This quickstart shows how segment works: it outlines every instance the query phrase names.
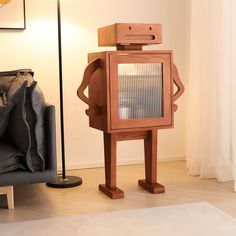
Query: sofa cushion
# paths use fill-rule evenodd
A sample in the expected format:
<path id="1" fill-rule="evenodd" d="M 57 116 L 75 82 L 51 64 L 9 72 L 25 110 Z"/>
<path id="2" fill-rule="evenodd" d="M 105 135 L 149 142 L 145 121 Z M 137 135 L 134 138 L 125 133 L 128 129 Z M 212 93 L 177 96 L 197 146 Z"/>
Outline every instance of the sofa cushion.
<path id="1" fill-rule="evenodd" d="M 0 174 L 6 173 L 21 168 L 21 169 L 25 169 L 26 168 L 22 165 L 21 160 L 23 158 L 23 154 L 16 150 L 16 148 L 4 142 L 0 141 Z"/>
<path id="2" fill-rule="evenodd" d="M 2 92 L 0 92 L 0 138 L 1 138 L 5 131 L 8 125 L 9 118 L 9 114 L 12 109 L 14 105 L 14 103 L 10 102 L 7 101 L 6 93 Z"/>
<path id="3" fill-rule="evenodd" d="M 33 75 L 32 71 L 24 71 L 24 73 L 20 73 L 18 72 L 16 77 L 11 83 L 8 93 L 8 99 L 18 106 L 16 109 L 13 109 L 12 116 L 14 116 L 9 124 L 8 131 L 7 133 L 10 138 L 25 156 L 25 163 L 31 171 L 45 171 L 45 160 L 47 148 L 45 133 L 46 133 L 45 121 L 46 105 L 44 97 L 42 92 L 35 81 L 33 81 Z"/>
<path id="4" fill-rule="evenodd" d="M 8 91 L 11 85 L 11 84 L 16 77 L 16 75 L 12 75 L 14 76 L 0 76 L 0 90 L 6 92 Z"/>
<path id="5" fill-rule="evenodd" d="M 0 72 L 0 90 L 6 92 L 8 92 L 9 88 L 10 88 L 11 84 L 14 80 L 19 74 L 25 75 L 27 74 L 31 75 L 31 78 L 34 74 L 34 72 L 30 69 L 21 69 L 17 70 L 7 71 Z"/>
<path id="6" fill-rule="evenodd" d="M 6 133 L 8 137 L 13 142 L 16 147 L 24 156 L 24 163 L 33 173 L 34 171 L 31 160 L 30 153 L 31 140 L 30 137 L 30 132 L 28 124 L 26 120 L 25 109 L 26 89 L 28 82 L 26 81 L 22 81 L 22 79 L 18 75 L 15 80 L 12 83 L 7 95 L 8 96 L 8 100 L 14 103 L 15 104 L 13 108 L 9 117 L 9 122 Z"/>
<path id="7" fill-rule="evenodd" d="M 35 171 L 44 171 L 45 169 L 45 159 L 44 159 L 46 155 L 46 141 L 45 134 L 46 130 L 45 123 L 46 109 L 46 105 L 43 94 L 40 89 L 37 85 L 37 82 L 33 81 L 28 89 L 27 87 L 26 102 L 26 119 L 29 125 L 29 126 L 31 133 L 31 147 L 30 151 L 32 163 L 33 167 Z"/>

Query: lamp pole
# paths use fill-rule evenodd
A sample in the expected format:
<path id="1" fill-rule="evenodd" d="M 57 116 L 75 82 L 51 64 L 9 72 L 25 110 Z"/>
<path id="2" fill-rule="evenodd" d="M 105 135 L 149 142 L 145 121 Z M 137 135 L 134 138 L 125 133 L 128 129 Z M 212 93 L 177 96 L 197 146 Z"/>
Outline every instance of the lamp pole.
<path id="1" fill-rule="evenodd" d="M 61 29 L 61 11 L 60 0 L 57 0 L 57 11 L 58 31 L 58 48 L 59 78 L 60 99 L 60 118 L 61 138 L 61 145 L 62 165 L 62 176 L 60 175 L 57 176 L 57 180 L 56 183 L 49 183 L 45 184 L 49 187 L 58 188 L 68 188 L 78 186 L 82 184 L 82 180 L 80 177 L 74 176 L 66 176 L 65 157 L 65 149 L 64 128 L 64 114 L 63 93 L 63 78 L 62 67 L 63 69 L 62 62 L 62 50 Z"/>

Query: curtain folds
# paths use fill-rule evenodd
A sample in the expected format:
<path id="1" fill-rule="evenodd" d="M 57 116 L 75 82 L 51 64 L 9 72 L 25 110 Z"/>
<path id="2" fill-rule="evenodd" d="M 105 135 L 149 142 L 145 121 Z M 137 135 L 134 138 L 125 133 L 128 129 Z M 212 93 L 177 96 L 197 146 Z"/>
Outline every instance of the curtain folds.
<path id="1" fill-rule="evenodd" d="M 189 78 L 187 86 L 186 145 L 186 155 L 187 165 L 190 175 L 199 175 L 204 178 L 216 178 L 221 182 L 232 180 L 236 178 L 236 68 L 236 0 L 191 0 L 191 14 Z M 236 183 L 234 189 L 236 190 Z"/>

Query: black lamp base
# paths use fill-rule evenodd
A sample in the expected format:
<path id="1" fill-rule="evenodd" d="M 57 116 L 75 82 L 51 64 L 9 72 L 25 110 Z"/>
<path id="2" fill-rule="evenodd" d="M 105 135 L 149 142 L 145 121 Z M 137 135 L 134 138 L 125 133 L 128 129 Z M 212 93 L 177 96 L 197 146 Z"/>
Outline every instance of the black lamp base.
<path id="1" fill-rule="evenodd" d="M 69 188 L 78 186 L 82 184 L 82 179 L 80 177 L 72 176 L 66 176 L 66 177 L 64 180 L 62 176 L 57 176 L 57 181 L 54 183 L 46 183 L 46 186 L 53 188 Z"/>

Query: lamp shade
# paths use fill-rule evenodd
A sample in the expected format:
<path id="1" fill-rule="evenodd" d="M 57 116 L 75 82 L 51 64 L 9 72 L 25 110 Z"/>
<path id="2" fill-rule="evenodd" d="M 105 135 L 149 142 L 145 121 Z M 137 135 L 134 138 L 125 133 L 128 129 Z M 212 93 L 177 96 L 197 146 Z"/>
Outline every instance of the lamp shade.
<path id="1" fill-rule="evenodd" d="M 0 0 L 0 4 L 7 4 L 8 3 L 12 1 L 10 0 Z"/>

